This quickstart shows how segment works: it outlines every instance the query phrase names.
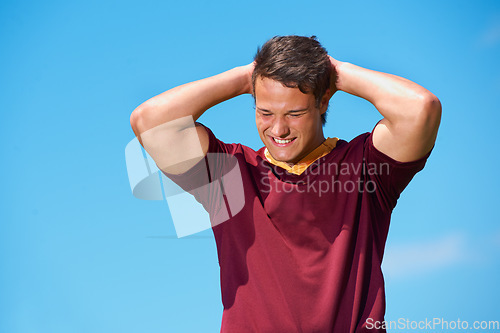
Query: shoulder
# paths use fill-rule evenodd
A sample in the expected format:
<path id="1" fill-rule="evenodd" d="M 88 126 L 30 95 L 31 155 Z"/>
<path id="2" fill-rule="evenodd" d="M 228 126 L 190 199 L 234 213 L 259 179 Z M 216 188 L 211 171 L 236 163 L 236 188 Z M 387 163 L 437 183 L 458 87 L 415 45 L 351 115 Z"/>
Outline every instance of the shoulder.
<path id="1" fill-rule="evenodd" d="M 196 123 L 197 126 L 204 129 L 208 138 L 208 149 L 207 153 L 220 153 L 225 154 L 232 155 L 248 163 L 256 165 L 264 156 L 264 147 L 256 151 L 248 146 L 241 143 L 237 143 L 226 142 L 220 139 L 214 134 L 210 128 L 200 123 Z"/>
<path id="2" fill-rule="evenodd" d="M 404 166 L 424 163 L 432 152 L 429 152 L 423 157 L 413 161 L 405 162 L 397 161 L 375 147 L 373 136 L 373 132 L 366 132 L 357 136 L 350 141 L 340 140 L 334 150 L 338 150 L 337 153 L 343 152 L 345 156 L 359 155 L 360 154 L 365 158 L 369 160 L 375 160 L 381 162 L 385 162 L 397 166 Z"/>
<path id="3" fill-rule="evenodd" d="M 357 159 L 362 158 L 364 152 L 367 144 L 370 140 L 370 132 L 359 134 L 359 135 L 349 141 L 343 139 L 339 139 L 335 147 L 329 155 L 335 160 L 339 160 L 356 158 Z"/>

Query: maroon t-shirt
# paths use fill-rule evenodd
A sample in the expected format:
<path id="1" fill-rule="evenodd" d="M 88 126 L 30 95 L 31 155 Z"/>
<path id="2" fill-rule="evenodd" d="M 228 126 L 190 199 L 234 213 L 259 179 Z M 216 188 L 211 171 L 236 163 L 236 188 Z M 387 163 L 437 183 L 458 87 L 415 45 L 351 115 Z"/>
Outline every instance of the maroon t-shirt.
<path id="1" fill-rule="evenodd" d="M 336 332 L 385 332 L 385 330 L 368 329 L 366 324 L 384 320 L 385 306 L 384 283 L 381 264 L 392 211 L 400 194 L 415 174 L 423 168 L 430 153 L 420 160 L 406 163 L 397 162 L 379 151 L 373 146 L 371 133 L 363 133 L 349 142 L 340 139 L 330 153 L 316 161 L 300 175 L 291 174 L 266 160 L 263 147 L 257 152 L 241 144 L 227 144 L 219 141 L 209 129 L 209 155 L 183 175 L 166 175 L 194 196 L 210 214 L 217 247 L 220 271 L 223 311 L 221 332 Z"/>

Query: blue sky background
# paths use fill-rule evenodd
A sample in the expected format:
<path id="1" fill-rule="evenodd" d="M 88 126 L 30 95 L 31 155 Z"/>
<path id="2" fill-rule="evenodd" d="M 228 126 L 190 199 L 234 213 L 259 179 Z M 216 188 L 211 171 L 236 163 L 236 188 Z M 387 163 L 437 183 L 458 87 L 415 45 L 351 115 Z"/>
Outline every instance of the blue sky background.
<path id="1" fill-rule="evenodd" d="M 180 84 L 199 79 L 251 62 L 257 47 L 276 34 L 316 35 L 334 58 L 405 77 L 433 91 L 443 103 L 443 117 L 437 143 L 425 169 L 417 175 L 402 196 L 394 212 L 384 260 L 387 295 L 387 320 L 439 318 L 450 321 L 499 320 L 500 249 L 498 124 L 500 117 L 500 1 L 331 1 L 308 5 L 302 1 L 215 2 L 211 1 L 172 2 L 166 1 L 1 1 L 0 6 L 0 132 L 1 144 L 0 277 L 0 332 L 215 332 L 219 330 L 222 311 L 215 245 L 209 231 L 177 240 L 165 201 L 144 201 L 133 198 L 128 181 L 124 153 L 125 145 L 134 137 L 128 121 L 132 110 L 148 98 Z M 223 141 L 244 143 L 255 149 L 262 146 L 254 125 L 253 102 L 250 96 L 243 96 L 214 107 L 200 119 Z M 369 102 L 340 92 L 332 99 L 325 134 L 349 140 L 361 133 L 370 130 L 381 117 Z"/>

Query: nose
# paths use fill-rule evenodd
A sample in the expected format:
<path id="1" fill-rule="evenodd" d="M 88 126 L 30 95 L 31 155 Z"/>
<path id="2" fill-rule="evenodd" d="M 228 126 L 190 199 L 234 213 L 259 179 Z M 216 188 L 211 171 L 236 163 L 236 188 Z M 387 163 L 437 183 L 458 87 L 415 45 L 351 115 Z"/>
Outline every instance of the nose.
<path id="1" fill-rule="evenodd" d="M 281 117 L 275 117 L 274 121 L 271 128 L 271 135 L 275 137 L 286 137 L 289 133 L 289 128 L 287 123 L 286 120 Z"/>

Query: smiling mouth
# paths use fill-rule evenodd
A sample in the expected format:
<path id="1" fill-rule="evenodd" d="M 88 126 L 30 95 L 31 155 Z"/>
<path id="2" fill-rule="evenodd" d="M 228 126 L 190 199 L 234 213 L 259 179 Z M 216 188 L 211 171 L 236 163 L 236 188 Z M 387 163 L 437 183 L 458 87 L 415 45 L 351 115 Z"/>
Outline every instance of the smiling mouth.
<path id="1" fill-rule="evenodd" d="M 274 137 L 272 137 L 272 139 L 276 144 L 281 145 L 285 145 L 289 144 L 295 140 L 297 138 L 287 139 L 282 139 Z"/>

